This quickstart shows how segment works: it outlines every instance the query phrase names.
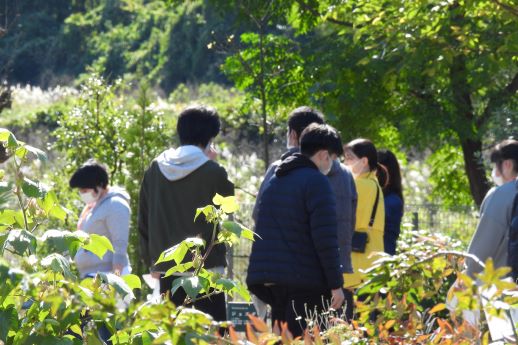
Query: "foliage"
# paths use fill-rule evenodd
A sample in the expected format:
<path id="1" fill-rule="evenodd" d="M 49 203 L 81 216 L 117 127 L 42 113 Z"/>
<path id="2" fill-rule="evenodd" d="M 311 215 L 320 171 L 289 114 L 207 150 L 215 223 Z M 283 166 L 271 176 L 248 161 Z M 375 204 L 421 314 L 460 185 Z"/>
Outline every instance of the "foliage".
<path id="1" fill-rule="evenodd" d="M 461 148 L 473 198 L 479 205 L 489 186 L 481 161 L 482 139 L 488 136 L 484 127 L 497 112 L 515 103 L 518 86 L 516 51 L 518 21 L 514 12 L 496 2 L 488 1 L 467 2 L 449 1 L 434 5 L 423 2 L 409 2 L 394 0 L 340 2 L 336 1 L 303 1 L 294 1 L 294 10 L 290 13 L 291 23 L 303 33 L 317 32 L 319 46 L 314 45 L 321 59 L 315 60 L 319 71 L 316 80 L 323 82 L 317 90 L 327 112 L 336 114 L 344 126 L 365 124 L 364 131 L 375 130 L 388 121 L 404 133 L 401 137 L 405 143 L 415 146 L 420 143 L 426 146 L 450 144 Z"/>
<path id="2" fill-rule="evenodd" d="M 63 343 L 70 344 L 79 343 L 74 334 L 92 333 L 81 328 L 86 309 L 96 307 L 98 303 L 106 307 L 114 308 L 115 300 L 114 289 L 118 288 L 129 299 L 134 298 L 132 290 L 124 281 L 119 280 L 112 284 L 104 285 L 98 280 L 89 279 L 79 282 L 70 263 L 69 255 L 73 255 L 80 248 L 88 248 L 101 258 L 107 250 L 114 251 L 111 245 L 104 236 L 89 236 L 87 233 L 48 229 L 49 220 L 54 219 L 64 221 L 67 211 L 60 206 L 54 192 L 50 190 L 43 184 L 26 175 L 26 166 L 32 160 L 46 161 L 46 154 L 42 151 L 17 140 L 11 132 L 5 129 L 0 129 L 0 141 L 11 157 L 8 161 L 14 172 L 11 180 L 1 182 L 2 191 L 11 193 L 17 201 L 17 207 L 2 207 L 0 219 L 1 256 L 0 261 L 0 278 L 3 282 L 0 291 L 0 340 L 6 344 L 31 343 Z M 109 275 L 104 277 L 117 281 Z M 91 314 L 100 316 L 97 312 Z"/>
<path id="3" fill-rule="evenodd" d="M 225 82 L 217 66 L 223 60 L 206 48 L 211 39 L 211 32 L 221 27 L 228 28 L 233 22 L 229 15 L 220 16 L 209 4 L 199 0 L 168 5 L 163 0 L 145 1 L 141 0 L 97 1 L 55 1 L 35 4 L 26 0 L 15 0 L 0 5 L 0 11 L 8 22 L 7 31 L 0 41 L 0 75 L 5 75 L 11 83 L 31 83 L 46 87 L 62 83 L 69 83 L 86 71 L 107 71 L 105 77 L 114 80 L 131 74 L 137 78 L 143 76 L 154 85 L 159 85 L 167 91 L 172 90 L 178 83 L 205 81 Z"/>
<path id="4" fill-rule="evenodd" d="M 63 154 L 67 163 L 62 171 L 57 172 L 54 180 L 58 183 L 64 184 L 63 176 L 70 176 L 78 167 L 92 157 L 108 166 L 111 184 L 124 186 L 130 194 L 132 213 L 132 224 L 136 224 L 138 196 L 143 175 L 149 164 L 159 153 L 165 149 L 172 140 L 172 134 L 166 125 L 163 113 L 155 109 L 151 102 L 149 89 L 146 84 L 142 84 L 134 102 L 129 102 L 129 96 L 123 93 L 124 89 L 122 81 L 118 80 L 113 84 L 109 84 L 101 77 L 93 75 L 82 86 L 77 100 L 70 112 L 64 114 L 57 119 L 59 126 L 52 134 L 55 138 L 54 148 Z M 136 231 L 131 231 L 129 248 L 132 260 L 137 266 L 136 273 L 141 271 L 137 268 L 140 263 L 139 256 L 136 252 L 138 238 Z M 65 190 L 69 187 L 63 186 Z"/>
<path id="5" fill-rule="evenodd" d="M 176 307 L 165 300 L 154 304 L 146 302 L 132 303 L 135 297 L 133 290 L 142 288 L 139 278 L 133 275 L 118 276 L 110 273 L 99 273 L 93 278 L 78 279 L 69 258 L 80 248 L 90 251 L 100 257 L 113 248 L 107 238 L 78 231 L 74 232 L 47 228 L 49 218 L 65 219 L 66 210 L 60 206 L 55 194 L 41 183 L 27 177 L 23 171 L 26 164 L 32 159 L 45 160 L 45 152 L 17 140 L 11 132 L 0 128 L 0 140 L 11 157 L 9 162 L 15 170 L 12 181 L 2 181 L 0 187 L 4 191 L 9 191 L 18 201 L 18 207 L 0 209 L 0 278 L 3 282 L 0 288 L 0 341 L 6 344 L 35 343 L 50 344 L 65 344 L 100 343 L 98 328 L 105 327 L 112 333 L 111 341 L 115 344 L 179 343 L 193 341 L 203 344 L 212 343 L 219 336 L 213 335 L 219 327 L 227 324 L 214 322 L 210 316 L 186 307 Z M 206 244 L 199 238 L 188 239 L 162 254 L 159 261 L 176 261 L 168 273 L 183 272 L 194 267 L 193 276 L 177 280 L 173 289 L 183 287 L 189 295 L 184 304 L 192 303 L 202 292 L 236 294 L 249 301 L 248 292 L 241 283 L 230 280 L 220 275 L 204 269 L 204 263 L 212 247 L 218 243 L 233 245 L 242 238 L 253 240 L 255 234 L 241 225 L 227 218 L 239 208 L 235 198 L 216 195 L 213 200 L 214 204 L 198 209 L 196 217 L 201 216 L 214 225 L 212 241 L 207 243 L 208 249 L 202 257 L 201 248 Z M 189 265 L 182 263 L 185 255 L 190 249 L 195 255 Z"/>
<path id="6" fill-rule="evenodd" d="M 462 153 L 459 148 L 451 145 L 445 145 L 430 155 L 428 159 L 429 164 L 432 168 L 429 181 L 432 186 L 432 192 L 429 197 L 433 200 L 439 200 L 441 205 L 446 208 L 453 207 L 457 205 L 468 205 L 472 204 L 472 199 L 469 193 L 469 182 L 463 168 Z"/>

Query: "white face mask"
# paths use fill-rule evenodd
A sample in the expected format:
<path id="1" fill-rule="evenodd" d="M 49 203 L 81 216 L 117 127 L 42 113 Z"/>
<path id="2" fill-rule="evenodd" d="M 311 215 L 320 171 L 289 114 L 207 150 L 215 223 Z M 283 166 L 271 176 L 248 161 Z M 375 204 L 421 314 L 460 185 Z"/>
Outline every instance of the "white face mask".
<path id="1" fill-rule="evenodd" d="M 495 166 L 492 171 L 491 178 L 492 176 L 493 182 L 494 182 L 496 186 L 500 186 L 504 184 L 504 180 L 502 176 L 500 174 L 498 177 L 497 173 L 497 169 Z"/>
<path id="2" fill-rule="evenodd" d="M 90 192 L 79 193 L 80 195 L 81 200 L 86 204 L 88 205 L 89 204 L 96 202 L 98 198 L 98 195 L 94 195 L 94 192 L 88 191 Z"/>
<path id="3" fill-rule="evenodd" d="M 359 167 L 357 166 L 361 165 L 362 161 L 363 160 L 359 159 L 357 161 L 352 164 L 348 165 L 349 169 L 353 175 L 355 177 L 360 175 L 362 170 L 363 170 L 363 167 Z"/>

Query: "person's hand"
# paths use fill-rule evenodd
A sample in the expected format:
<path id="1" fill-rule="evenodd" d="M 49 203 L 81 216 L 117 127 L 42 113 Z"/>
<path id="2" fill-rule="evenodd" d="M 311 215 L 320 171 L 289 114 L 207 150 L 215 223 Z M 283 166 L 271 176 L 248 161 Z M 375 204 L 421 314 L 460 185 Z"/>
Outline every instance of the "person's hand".
<path id="1" fill-rule="evenodd" d="M 115 274 L 117 275 L 120 276 L 123 269 L 123 266 L 120 264 L 114 264 L 112 268 L 113 268 L 114 275 Z"/>
<path id="2" fill-rule="evenodd" d="M 344 302 L 345 298 L 342 288 L 339 288 L 331 290 L 332 297 L 331 298 L 331 303 L 330 308 L 337 310 L 341 307 Z"/>
<path id="3" fill-rule="evenodd" d="M 160 273 L 158 272 L 153 271 L 151 272 L 150 273 L 152 278 L 156 279 L 160 279 Z"/>
<path id="4" fill-rule="evenodd" d="M 215 161 L 217 157 L 218 153 L 215 148 L 213 144 L 212 143 L 205 149 L 205 153 L 207 157 L 211 160 Z"/>

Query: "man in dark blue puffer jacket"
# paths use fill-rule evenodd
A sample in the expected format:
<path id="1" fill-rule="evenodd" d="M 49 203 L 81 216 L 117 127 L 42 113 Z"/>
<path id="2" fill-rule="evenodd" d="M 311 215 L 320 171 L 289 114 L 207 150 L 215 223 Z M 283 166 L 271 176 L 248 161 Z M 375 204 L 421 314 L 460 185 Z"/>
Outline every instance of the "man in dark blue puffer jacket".
<path id="1" fill-rule="evenodd" d="M 339 258 L 337 231 L 336 202 L 328 179 L 325 175 L 330 171 L 334 160 L 343 152 L 341 140 L 336 130 L 327 125 L 312 124 L 305 129 L 300 138 L 300 153 L 296 153 L 284 159 L 266 185 L 262 194 L 256 222 L 256 232 L 260 237 L 253 243 L 248 270 L 247 283 L 250 291 L 272 307 L 272 322 L 287 322 L 289 330 L 296 336 L 301 335 L 306 327 L 306 318 L 312 318 L 328 308 L 338 309 L 342 305 L 344 298 L 342 290 L 343 278 Z"/>

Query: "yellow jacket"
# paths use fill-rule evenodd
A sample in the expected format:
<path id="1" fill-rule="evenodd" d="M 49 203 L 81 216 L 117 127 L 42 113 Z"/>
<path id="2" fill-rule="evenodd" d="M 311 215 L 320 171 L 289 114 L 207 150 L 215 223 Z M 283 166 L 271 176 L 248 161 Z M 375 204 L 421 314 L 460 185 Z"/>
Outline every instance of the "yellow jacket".
<path id="1" fill-rule="evenodd" d="M 372 263 L 377 259 L 377 255 L 372 252 L 384 252 L 384 240 L 383 240 L 385 221 L 385 214 L 383 193 L 378 183 L 375 173 L 370 172 L 359 175 L 355 180 L 355 183 L 358 196 L 358 204 L 356 214 L 356 222 L 355 231 L 368 232 L 368 242 L 364 253 L 352 252 L 352 265 L 355 273 L 348 274 L 344 274 L 344 287 L 349 288 L 356 288 L 364 281 L 365 275 L 359 270 L 365 270 L 371 267 Z M 369 231 L 368 226 L 373 209 L 376 196 L 376 189 L 379 189 L 379 194 L 378 205 L 373 226 Z"/>

